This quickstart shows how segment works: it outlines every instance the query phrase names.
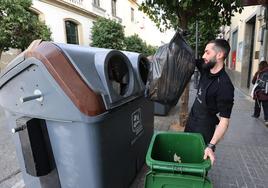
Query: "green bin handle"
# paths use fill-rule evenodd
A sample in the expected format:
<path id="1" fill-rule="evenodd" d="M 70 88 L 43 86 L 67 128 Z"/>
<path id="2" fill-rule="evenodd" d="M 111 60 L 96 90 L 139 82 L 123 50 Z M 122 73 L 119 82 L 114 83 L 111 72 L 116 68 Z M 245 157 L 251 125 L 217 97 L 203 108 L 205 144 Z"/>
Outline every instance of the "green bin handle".
<path id="1" fill-rule="evenodd" d="M 156 170 L 160 170 L 166 172 L 171 172 L 171 168 L 173 170 L 173 174 L 175 172 L 182 174 L 183 172 L 190 173 L 199 173 L 204 175 L 202 176 L 205 181 L 206 174 L 206 170 L 204 169 L 195 168 L 185 167 L 179 167 L 172 165 L 159 165 L 155 164 L 153 165 L 152 163 L 151 167 L 152 171 L 154 169 Z"/>

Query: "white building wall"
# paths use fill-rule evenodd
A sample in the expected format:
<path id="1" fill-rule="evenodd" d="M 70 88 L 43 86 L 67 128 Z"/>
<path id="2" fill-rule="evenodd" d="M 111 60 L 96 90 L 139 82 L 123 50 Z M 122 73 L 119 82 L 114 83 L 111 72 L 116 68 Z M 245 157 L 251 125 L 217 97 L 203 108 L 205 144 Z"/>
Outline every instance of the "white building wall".
<path id="1" fill-rule="evenodd" d="M 230 44 L 232 44 L 233 36 L 233 32 L 237 30 L 238 32 L 237 44 L 235 48 L 236 52 L 236 65 L 234 69 L 230 72 L 233 80 L 236 84 L 238 86 L 246 93 L 250 93 L 253 85 L 251 83 L 253 76 L 258 69 L 258 65 L 260 61 L 264 59 L 264 42 L 260 39 L 265 40 L 261 36 L 261 32 L 265 24 L 264 15 L 264 7 L 260 5 L 256 6 L 248 6 L 244 7 L 244 9 L 241 14 L 236 13 L 232 18 L 230 27 L 225 27 L 225 38 L 230 40 Z M 253 34 L 252 33 L 252 28 L 255 27 L 254 34 L 254 41 L 252 41 Z M 230 65 L 232 60 L 232 56 L 230 53 L 229 60 Z M 252 48 L 251 52 L 251 44 L 253 44 Z"/>
<path id="2" fill-rule="evenodd" d="M 237 12 L 234 18 L 233 16 L 231 28 L 235 28 L 238 29 L 238 40 L 237 44 L 241 43 L 243 44 L 243 48 L 242 53 L 243 53 L 245 47 L 248 47 L 246 42 L 245 39 L 246 21 L 249 21 L 246 19 L 248 19 L 256 15 L 257 6 L 251 6 L 249 7 L 244 7 L 242 14 L 237 14 Z M 243 54 L 242 54 L 242 58 L 237 58 L 236 66 L 236 70 L 240 72 L 241 72 L 242 68 L 243 58 Z M 253 51 L 255 51 L 256 47 L 255 42 L 254 43 Z M 255 24 L 255 34 L 257 28 Z M 237 46 L 237 50 L 239 50 L 238 47 L 240 46 Z M 256 42 L 256 38 L 255 36 L 255 40 Z"/>
<path id="3" fill-rule="evenodd" d="M 79 40 L 79 44 L 82 45 L 89 45 L 90 43 L 90 34 L 91 28 L 93 24 L 93 19 L 88 18 L 82 15 L 80 15 L 74 12 L 66 10 L 56 6 L 36 0 L 34 0 L 32 6 L 43 14 L 46 25 L 51 29 L 53 41 L 61 43 L 66 43 L 66 39 L 65 24 L 64 22 L 66 19 L 70 19 L 78 23 Z"/>
<path id="4" fill-rule="evenodd" d="M 126 36 L 137 34 L 145 41 L 149 44 L 156 46 L 160 46 L 164 43 L 168 43 L 174 34 L 175 32 L 171 30 L 161 33 L 155 25 L 144 13 L 138 10 L 138 5 L 128 0 L 117 0 L 116 17 L 112 16 L 111 9 L 111 0 L 100 0 L 100 6 L 99 8 L 93 5 L 93 0 L 71 1 L 73 0 L 61 0 L 64 2 L 85 11 L 104 17 L 116 20 L 121 23 L 124 27 Z M 81 45 L 86 45 L 90 44 L 91 28 L 93 24 L 94 18 L 90 18 L 73 11 L 64 9 L 63 7 L 55 6 L 55 3 L 48 1 L 33 0 L 33 8 L 36 9 L 42 13 L 46 24 L 51 28 L 52 33 L 52 37 L 55 42 L 61 42 L 66 43 L 66 37 L 65 30 L 64 19 L 71 18 L 79 22 L 79 40 Z M 134 10 L 134 22 L 131 21 L 131 8 L 135 9 Z"/>
<path id="5" fill-rule="evenodd" d="M 233 18 L 232 16 L 230 28 L 229 26 L 228 29 L 228 36 L 226 37 L 230 38 L 230 44 L 232 44 L 233 37 L 233 32 L 237 30 L 238 31 L 238 35 L 237 46 L 236 45 L 237 52 L 236 65 L 235 70 L 239 72 L 241 72 L 242 68 L 243 58 L 245 54 L 244 55 L 245 48 L 250 48 L 247 44 L 245 30 L 246 32 L 246 22 L 251 18 L 256 15 L 259 6 L 247 6 L 249 7 L 244 7 L 244 9 L 241 14 L 237 13 L 236 12 Z M 255 28 L 255 34 L 254 45 L 253 50 L 254 52 L 259 50 L 259 44 L 257 43 L 257 39 L 258 35 L 259 25 L 258 21 L 256 21 Z M 242 50 L 239 52 L 239 44 L 242 44 Z M 253 56 L 253 64 L 257 64 L 254 62 L 256 61 Z M 253 67 L 254 72 L 256 68 L 255 66 L 254 66 Z M 237 57 L 240 55 L 241 58 Z M 242 54 L 238 54 L 241 52 L 242 52 Z M 231 57 L 231 55 L 228 57 L 231 58 Z M 230 59 L 230 61 L 231 63 L 231 59 Z"/>
<path id="6" fill-rule="evenodd" d="M 159 46 L 165 43 L 168 43 L 171 39 L 175 33 L 175 31 L 173 30 L 168 30 L 162 33 L 159 30 L 156 26 L 155 23 L 150 20 L 148 16 L 147 16 L 142 12 L 138 10 L 138 5 L 134 4 L 129 1 L 125 1 L 124 6 L 125 6 L 120 13 L 124 15 L 122 18 L 123 18 L 122 23 L 125 27 L 125 32 L 126 36 L 131 36 L 129 35 L 137 34 L 144 40 L 149 44 L 156 46 Z M 131 8 L 135 9 L 134 10 L 134 22 L 131 22 Z M 123 1 L 125 0 L 120 0 Z"/>

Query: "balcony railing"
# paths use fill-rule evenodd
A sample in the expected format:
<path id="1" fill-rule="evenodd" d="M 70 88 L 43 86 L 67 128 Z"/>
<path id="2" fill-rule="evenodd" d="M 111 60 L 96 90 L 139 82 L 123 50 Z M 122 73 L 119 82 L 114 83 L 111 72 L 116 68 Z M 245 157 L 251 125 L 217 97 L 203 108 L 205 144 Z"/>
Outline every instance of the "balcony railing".
<path id="1" fill-rule="evenodd" d="M 84 8 L 83 5 L 83 1 L 85 0 L 62 0 L 64 1 L 71 4 L 78 6 L 82 8 Z"/>

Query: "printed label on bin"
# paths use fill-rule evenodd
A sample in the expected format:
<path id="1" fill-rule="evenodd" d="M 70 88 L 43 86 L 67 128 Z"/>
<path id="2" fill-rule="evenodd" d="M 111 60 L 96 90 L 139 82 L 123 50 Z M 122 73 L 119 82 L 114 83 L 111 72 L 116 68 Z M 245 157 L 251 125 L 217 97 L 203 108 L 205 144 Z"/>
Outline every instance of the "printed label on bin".
<path id="1" fill-rule="evenodd" d="M 134 112 L 132 114 L 132 130 L 137 136 L 143 129 L 143 128 L 141 120 L 141 109 L 139 108 Z"/>

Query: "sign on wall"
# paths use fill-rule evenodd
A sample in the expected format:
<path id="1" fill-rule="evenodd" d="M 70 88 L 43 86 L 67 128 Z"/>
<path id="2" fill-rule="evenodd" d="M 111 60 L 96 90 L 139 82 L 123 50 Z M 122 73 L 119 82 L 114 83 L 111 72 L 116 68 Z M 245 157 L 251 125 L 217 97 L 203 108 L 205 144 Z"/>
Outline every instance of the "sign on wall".
<path id="1" fill-rule="evenodd" d="M 236 66 L 236 55 L 237 55 L 236 51 L 232 51 L 232 56 L 231 69 L 233 69 L 234 70 Z"/>
<path id="2" fill-rule="evenodd" d="M 237 50 L 238 34 L 238 30 L 235 30 L 232 34 L 232 38 L 231 53 L 231 69 L 233 69 L 233 71 L 236 67 L 237 54 Z"/>

